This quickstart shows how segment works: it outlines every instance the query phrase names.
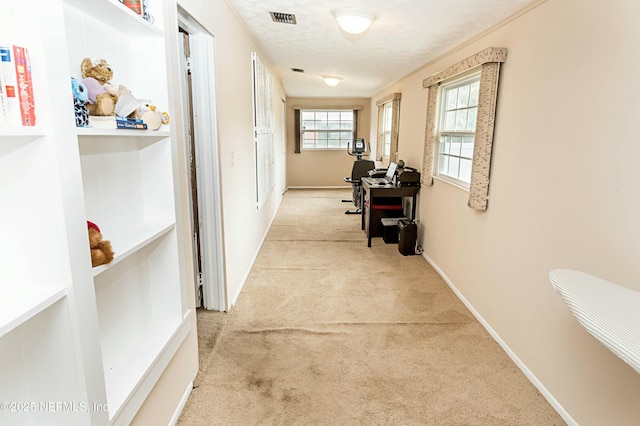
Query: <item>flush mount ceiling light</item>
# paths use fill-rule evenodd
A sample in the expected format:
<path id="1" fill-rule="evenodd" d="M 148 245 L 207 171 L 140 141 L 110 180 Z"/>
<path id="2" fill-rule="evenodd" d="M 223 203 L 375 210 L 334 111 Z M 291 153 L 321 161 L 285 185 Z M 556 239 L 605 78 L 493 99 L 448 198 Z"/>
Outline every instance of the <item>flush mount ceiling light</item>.
<path id="1" fill-rule="evenodd" d="M 327 85 L 332 87 L 337 85 L 341 82 L 342 78 L 335 76 L 323 75 L 322 77 Z"/>
<path id="2" fill-rule="evenodd" d="M 332 11 L 333 15 L 341 29 L 345 32 L 351 34 L 360 34 L 366 32 L 372 24 L 376 17 L 373 13 L 357 8 L 340 8 Z"/>

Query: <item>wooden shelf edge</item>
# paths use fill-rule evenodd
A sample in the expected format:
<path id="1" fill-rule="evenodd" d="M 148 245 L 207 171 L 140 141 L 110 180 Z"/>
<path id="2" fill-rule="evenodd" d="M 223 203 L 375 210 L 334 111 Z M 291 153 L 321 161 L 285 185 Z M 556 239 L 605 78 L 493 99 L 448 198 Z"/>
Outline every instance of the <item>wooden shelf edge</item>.
<path id="1" fill-rule="evenodd" d="M 129 233 L 130 238 L 118 240 L 114 239 L 112 241 L 116 254 L 112 262 L 108 264 L 99 266 L 93 268 L 93 274 L 94 278 L 138 251 L 148 245 L 167 234 L 175 227 L 175 222 L 167 224 L 152 224 L 143 226 Z"/>
<path id="2" fill-rule="evenodd" d="M 188 311 L 166 341 L 164 345 L 156 351 L 151 351 L 153 358 L 145 360 L 135 357 L 143 367 L 136 368 L 134 364 L 129 365 L 130 371 L 118 374 L 121 377 L 136 378 L 128 387 L 123 383 L 120 389 L 114 389 L 114 384 L 110 390 L 107 383 L 107 391 L 108 397 L 111 389 L 112 400 L 108 400 L 110 424 L 129 424 L 142 405 L 191 330 L 190 310 Z M 148 350 L 147 342 L 140 342 L 140 346 Z"/>
<path id="3" fill-rule="evenodd" d="M 15 329 L 57 302 L 66 296 L 67 293 L 66 288 L 57 288 L 45 289 L 41 288 L 39 289 L 24 290 L 19 294 L 17 299 L 12 298 L 10 293 L 8 302 L 11 303 L 11 309 L 7 309 L 3 306 L 0 310 L 0 338 Z M 7 295 L 3 294 L 3 298 Z M 5 313 L 9 310 L 9 314 Z"/>

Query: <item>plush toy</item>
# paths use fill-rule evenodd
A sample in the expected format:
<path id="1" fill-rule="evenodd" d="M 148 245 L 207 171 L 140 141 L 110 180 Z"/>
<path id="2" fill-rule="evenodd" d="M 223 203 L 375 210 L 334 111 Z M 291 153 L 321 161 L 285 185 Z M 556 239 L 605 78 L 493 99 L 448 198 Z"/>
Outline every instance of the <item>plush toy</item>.
<path id="1" fill-rule="evenodd" d="M 115 114 L 121 117 L 137 118 L 137 110 L 141 102 L 130 93 L 124 93 L 119 96 L 118 101 L 115 106 Z"/>
<path id="2" fill-rule="evenodd" d="M 81 64 L 82 82 L 88 88 L 89 100 L 87 105 L 90 115 L 105 116 L 114 115 L 114 109 L 118 99 L 118 93 L 119 89 L 113 85 L 110 81 L 113 76 L 113 71 L 107 62 L 103 59 L 89 58 L 84 58 Z"/>
<path id="3" fill-rule="evenodd" d="M 77 127 L 87 127 L 89 124 L 89 117 L 88 110 L 86 106 L 88 99 L 88 91 L 86 86 L 78 80 L 72 77 L 71 78 L 71 82 L 74 105 L 75 121 Z"/>
<path id="4" fill-rule="evenodd" d="M 91 253 L 92 266 L 95 267 L 101 265 L 110 263 L 114 257 L 114 253 L 112 249 L 110 241 L 104 240 L 99 227 L 95 224 L 87 220 L 89 238 Z"/>
<path id="5" fill-rule="evenodd" d="M 141 100 L 139 105 L 137 109 L 136 117 L 142 120 L 146 124 L 149 130 L 158 130 L 161 125 L 170 123 L 170 118 L 168 112 L 162 112 L 158 111 L 155 105 L 151 104 L 151 102 L 147 100 Z"/>

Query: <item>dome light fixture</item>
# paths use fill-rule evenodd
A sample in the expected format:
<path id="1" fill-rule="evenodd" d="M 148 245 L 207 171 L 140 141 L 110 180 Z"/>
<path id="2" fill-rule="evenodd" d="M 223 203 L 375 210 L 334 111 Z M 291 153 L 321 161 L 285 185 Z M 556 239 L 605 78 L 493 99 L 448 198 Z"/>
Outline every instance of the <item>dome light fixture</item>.
<path id="1" fill-rule="evenodd" d="M 342 78 L 336 76 L 324 75 L 322 77 L 326 84 L 331 87 L 336 86 L 341 82 Z"/>
<path id="2" fill-rule="evenodd" d="M 360 34 L 366 32 L 376 18 L 375 14 L 356 8 L 340 8 L 332 11 L 333 15 L 341 29 L 348 34 Z"/>

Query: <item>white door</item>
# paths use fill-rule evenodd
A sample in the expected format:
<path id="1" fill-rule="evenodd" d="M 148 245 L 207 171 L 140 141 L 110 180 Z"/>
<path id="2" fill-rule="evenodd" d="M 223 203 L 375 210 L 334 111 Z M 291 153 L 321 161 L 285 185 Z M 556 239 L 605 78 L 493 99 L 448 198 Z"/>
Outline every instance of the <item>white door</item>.
<path id="1" fill-rule="evenodd" d="M 221 311 L 226 310 L 222 232 L 222 221 L 220 192 L 220 169 L 218 151 L 215 92 L 215 76 L 214 72 L 215 39 L 186 14 L 180 12 L 180 26 L 186 42 L 183 47 L 184 59 L 182 63 L 183 78 L 184 110 L 189 116 L 184 118 L 188 128 L 185 136 L 190 143 L 191 197 L 194 246 L 197 304 L 207 309 Z"/>

